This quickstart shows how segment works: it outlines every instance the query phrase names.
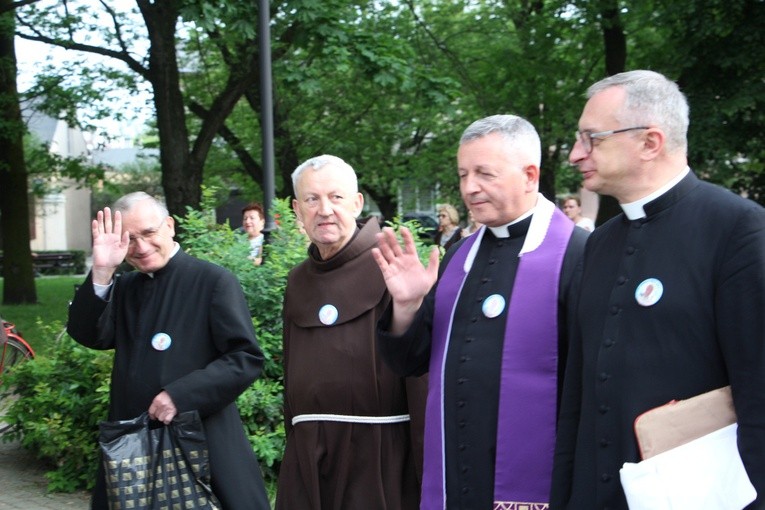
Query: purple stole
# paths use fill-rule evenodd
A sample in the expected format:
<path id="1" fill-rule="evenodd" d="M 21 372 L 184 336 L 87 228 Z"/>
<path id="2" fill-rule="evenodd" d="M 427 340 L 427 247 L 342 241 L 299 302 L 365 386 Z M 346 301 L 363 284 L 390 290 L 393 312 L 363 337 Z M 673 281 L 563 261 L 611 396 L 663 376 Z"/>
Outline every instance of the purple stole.
<path id="1" fill-rule="evenodd" d="M 575 224 L 553 206 L 552 217 L 540 245 L 531 251 L 522 253 L 509 302 L 503 348 L 499 404 L 495 473 L 494 510 L 548 509 L 556 424 L 558 341 L 557 315 L 559 281 L 563 258 Z M 445 486 L 443 369 L 451 331 L 453 312 L 470 268 L 464 266 L 474 244 L 482 239 L 484 232 L 479 231 L 464 242 L 453 256 L 437 284 L 430 364 L 430 380 L 426 409 L 425 446 L 421 510 L 443 510 L 446 506 Z M 527 240 L 536 218 L 533 218 Z"/>

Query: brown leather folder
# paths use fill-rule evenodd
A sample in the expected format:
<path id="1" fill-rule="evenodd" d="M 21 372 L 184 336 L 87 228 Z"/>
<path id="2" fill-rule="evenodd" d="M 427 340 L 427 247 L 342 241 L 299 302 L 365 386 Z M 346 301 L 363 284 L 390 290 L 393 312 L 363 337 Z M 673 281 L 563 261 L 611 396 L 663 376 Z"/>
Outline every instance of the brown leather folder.
<path id="1" fill-rule="evenodd" d="M 634 428 L 641 456 L 643 460 L 684 444 L 732 424 L 737 420 L 731 394 L 730 385 L 685 400 L 673 401 L 645 412 L 637 417 L 634 423 Z"/>

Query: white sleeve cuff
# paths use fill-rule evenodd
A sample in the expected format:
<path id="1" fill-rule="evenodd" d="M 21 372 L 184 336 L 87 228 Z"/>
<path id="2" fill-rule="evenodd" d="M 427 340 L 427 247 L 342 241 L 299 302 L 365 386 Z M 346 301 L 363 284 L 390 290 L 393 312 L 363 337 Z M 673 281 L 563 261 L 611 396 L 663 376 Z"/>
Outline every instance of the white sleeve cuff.
<path id="1" fill-rule="evenodd" d="M 108 285 L 104 285 L 93 283 L 94 293 L 100 298 L 108 302 L 109 293 L 113 285 L 113 280 Z"/>

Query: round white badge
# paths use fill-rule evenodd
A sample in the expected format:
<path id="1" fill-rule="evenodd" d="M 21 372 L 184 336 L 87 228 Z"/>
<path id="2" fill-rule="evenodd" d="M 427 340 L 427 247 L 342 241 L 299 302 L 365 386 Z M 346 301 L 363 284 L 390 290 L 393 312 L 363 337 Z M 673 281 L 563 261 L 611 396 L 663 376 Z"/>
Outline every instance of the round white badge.
<path id="1" fill-rule="evenodd" d="M 165 333 L 161 332 L 156 334 L 152 337 L 151 343 L 154 349 L 160 351 L 164 351 L 170 348 L 172 341 L 171 337 Z"/>
<path id="2" fill-rule="evenodd" d="M 500 315 L 504 310 L 506 303 L 504 297 L 498 294 L 492 294 L 485 299 L 482 305 L 482 311 L 484 315 L 488 318 L 494 318 Z"/>
<path id="3" fill-rule="evenodd" d="M 320 308 L 318 316 L 321 323 L 325 325 L 331 325 L 335 323 L 338 318 L 338 311 L 336 307 L 330 304 L 326 304 Z"/>
<path id="4" fill-rule="evenodd" d="M 642 306 L 647 307 L 654 305 L 661 299 L 663 292 L 663 284 L 657 279 L 653 278 L 649 278 L 640 283 L 637 287 L 635 293 L 635 298 L 638 304 Z"/>

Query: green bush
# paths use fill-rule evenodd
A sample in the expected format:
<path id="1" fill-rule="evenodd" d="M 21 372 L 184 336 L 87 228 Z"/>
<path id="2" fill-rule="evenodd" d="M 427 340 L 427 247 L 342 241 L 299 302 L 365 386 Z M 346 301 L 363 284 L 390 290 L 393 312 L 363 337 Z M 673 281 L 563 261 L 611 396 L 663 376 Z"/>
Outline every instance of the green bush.
<path id="1" fill-rule="evenodd" d="M 214 190 L 203 189 L 202 211 L 189 209 L 185 218 L 176 218 L 181 226 L 180 243 L 189 254 L 225 267 L 237 275 L 247 298 L 258 340 L 266 359 L 261 377 L 238 398 L 237 403 L 250 441 L 260 461 L 267 484 L 274 488 L 285 444 L 283 417 L 282 312 L 283 295 L 289 271 L 307 256 L 305 238 L 298 230 L 288 200 L 276 200 L 271 211 L 278 227 L 274 232 L 268 233 L 268 240 L 264 247 L 264 263 L 256 267 L 249 258 L 249 245 L 244 234 L 233 231 L 228 224 L 216 224 L 213 211 Z"/>
<path id="2" fill-rule="evenodd" d="M 24 447 L 49 463 L 51 470 L 45 474 L 49 481 L 48 490 L 69 492 L 82 488 L 91 488 L 96 474 L 98 455 L 95 445 L 98 431 L 98 422 L 107 416 L 110 373 L 113 359 L 110 352 L 96 351 L 80 346 L 67 337 L 55 343 L 48 351 L 46 355 L 16 366 L 8 377 L 4 375 L 0 392 L 0 398 L 16 398 L 8 411 L 5 419 L 15 427 L 3 436 L 3 441 L 19 439 Z M 64 328 L 60 322 L 43 327 L 47 334 L 54 338 Z"/>

